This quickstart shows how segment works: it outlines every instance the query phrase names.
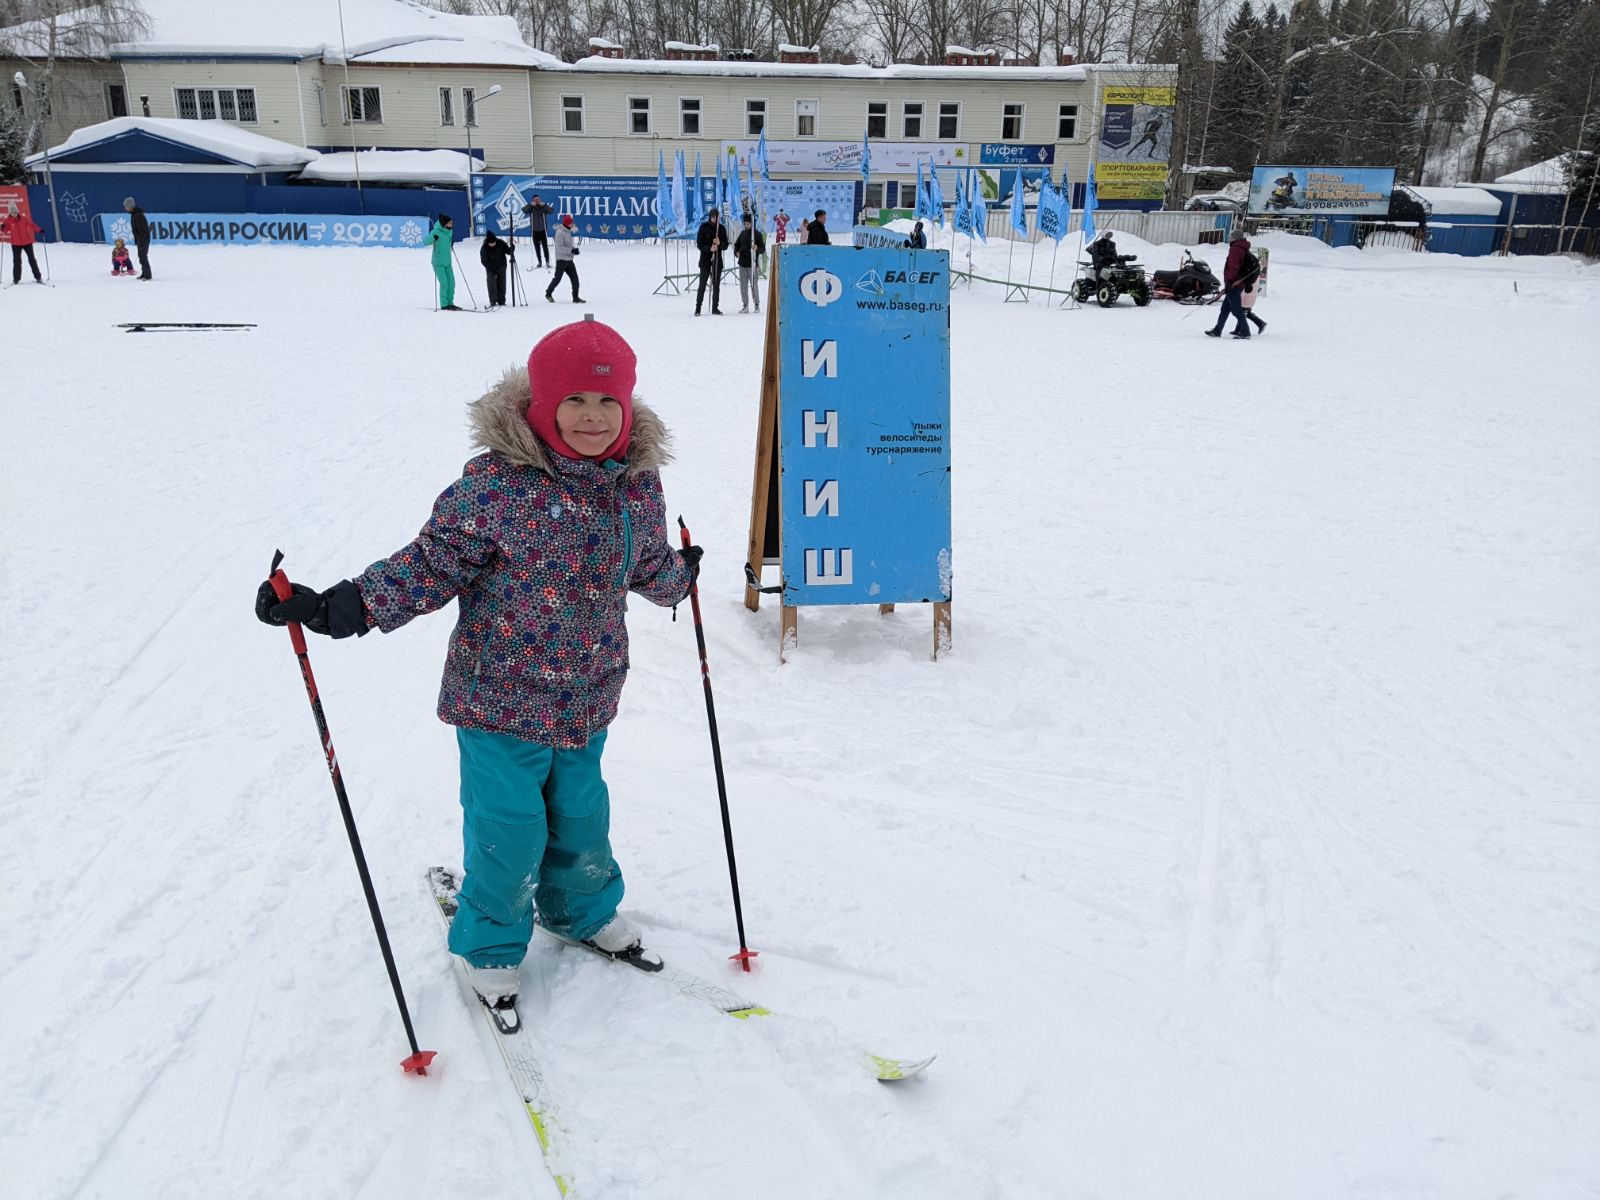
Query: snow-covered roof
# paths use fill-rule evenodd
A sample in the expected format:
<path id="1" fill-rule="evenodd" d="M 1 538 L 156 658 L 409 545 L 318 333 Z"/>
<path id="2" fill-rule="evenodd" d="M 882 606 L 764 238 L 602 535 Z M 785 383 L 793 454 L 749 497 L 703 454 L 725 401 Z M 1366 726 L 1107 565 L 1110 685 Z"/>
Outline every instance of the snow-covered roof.
<path id="1" fill-rule="evenodd" d="M 1560 155 L 1498 177 L 1494 182 L 1524 188 L 1534 188 L 1564 191 L 1567 185 L 1566 174 L 1563 164 L 1565 155 Z"/>
<path id="2" fill-rule="evenodd" d="M 141 0 L 150 25 L 148 36 L 113 48 L 119 58 L 220 56 L 313 58 L 342 63 L 346 46 L 352 62 L 544 66 L 560 60 L 525 44 L 513 18 L 505 16 L 460 16 L 435 10 L 409 0 L 342 0 L 343 27 L 341 32 L 340 7 L 329 0 L 274 0 L 270 5 L 254 0 Z"/>
<path id="3" fill-rule="evenodd" d="M 1425 203 L 1432 214 L 1441 216 L 1452 215 L 1481 215 L 1498 216 L 1501 210 L 1501 201 L 1483 189 L 1464 185 L 1449 187 L 1403 185 L 1404 189 Z"/>
<path id="4" fill-rule="evenodd" d="M 604 37 L 591 37 L 586 41 L 590 47 L 600 49 L 622 49 L 620 44 Z"/>
<path id="5" fill-rule="evenodd" d="M 1094 66 L 1011 67 L 892 64 L 881 68 L 868 65 L 803 62 L 705 61 L 610 58 L 590 55 L 570 65 L 558 65 L 547 69 L 586 72 L 649 75 L 656 74 L 819 77 L 864 80 L 905 79 L 932 79 L 1084 81 Z"/>
<path id="6" fill-rule="evenodd" d="M 220 157 L 241 165 L 259 169 L 291 169 L 301 167 L 318 158 L 318 152 L 246 130 L 222 120 L 188 120 L 136 117 L 122 117 L 79 128 L 58 145 L 50 148 L 49 156 L 54 159 L 133 133 L 141 133 Z M 40 153 L 27 158 L 26 165 L 31 169 L 43 164 L 46 154 Z"/>
<path id="7" fill-rule="evenodd" d="M 468 156 L 462 152 L 442 149 L 426 150 L 373 150 L 358 152 L 323 153 L 302 171 L 299 178 L 308 180 L 350 182 L 357 178 L 357 166 L 362 182 L 417 184 L 466 187 L 470 177 Z"/>

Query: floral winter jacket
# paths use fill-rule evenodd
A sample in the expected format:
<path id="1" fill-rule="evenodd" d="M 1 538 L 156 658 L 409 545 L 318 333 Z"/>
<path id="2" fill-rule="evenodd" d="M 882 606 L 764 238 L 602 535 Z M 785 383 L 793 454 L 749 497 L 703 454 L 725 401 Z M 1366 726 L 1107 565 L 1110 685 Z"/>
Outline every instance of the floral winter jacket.
<path id="1" fill-rule="evenodd" d="M 547 450 L 524 419 L 529 393 L 526 371 L 514 369 L 472 407 L 475 439 L 489 451 L 468 461 L 459 480 L 443 490 L 417 539 L 355 578 L 372 624 L 388 633 L 458 597 L 459 617 L 449 646 L 437 711 L 451 725 L 503 733 L 558 748 L 579 748 L 615 718 L 629 663 L 624 613 L 629 589 L 662 606 L 675 605 L 686 597 L 691 577 L 668 539 L 659 467 L 669 460 L 667 431 L 652 411 L 635 400 L 629 459 L 621 464 L 566 459 Z"/>

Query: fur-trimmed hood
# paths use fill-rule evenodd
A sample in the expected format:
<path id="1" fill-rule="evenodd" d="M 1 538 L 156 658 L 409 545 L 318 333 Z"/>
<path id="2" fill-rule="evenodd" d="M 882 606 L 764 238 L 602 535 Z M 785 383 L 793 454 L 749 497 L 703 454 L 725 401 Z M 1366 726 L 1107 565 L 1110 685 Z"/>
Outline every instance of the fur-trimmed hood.
<path id="1" fill-rule="evenodd" d="M 549 452 L 528 423 L 525 414 L 532 397 L 526 367 L 509 367 L 498 383 L 471 405 L 471 423 L 475 445 L 496 453 L 515 464 L 532 466 L 549 474 L 555 474 Z M 633 418 L 626 471 L 630 475 L 661 468 L 672 460 L 670 434 L 658 416 L 638 398 L 632 401 Z"/>

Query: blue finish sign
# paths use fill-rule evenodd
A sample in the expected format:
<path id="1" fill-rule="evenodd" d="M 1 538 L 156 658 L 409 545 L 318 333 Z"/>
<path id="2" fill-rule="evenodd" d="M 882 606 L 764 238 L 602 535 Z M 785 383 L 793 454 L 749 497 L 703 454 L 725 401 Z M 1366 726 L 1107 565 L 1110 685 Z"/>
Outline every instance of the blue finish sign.
<path id="1" fill-rule="evenodd" d="M 980 145 L 979 165 L 1028 166 L 1043 166 L 1053 164 L 1055 148 L 1053 144 L 984 143 Z"/>
<path id="2" fill-rule="evenodd" d="M 209 213 L 149 213 L 151 242 L 162 244 L 261 244 L 318 246 L 370 246 L 412 248 L 423 245 L 433 221 L 425 216 L 360 217 L 348 215 L 223 214 Z M 120 237 L 131 245 L 133 238 L 130 215 L 125 212 L 99 214 L 99 221 L 107 245 Z"/>
<path id="3" fill-rule="evenodd" d="M 949 601 L 951 594 L 951 521 L 949 255 L 947 251 L 793 245 L 780 253 L 779 356 L 779 428 L 783 604 L 802 605 Z"/>

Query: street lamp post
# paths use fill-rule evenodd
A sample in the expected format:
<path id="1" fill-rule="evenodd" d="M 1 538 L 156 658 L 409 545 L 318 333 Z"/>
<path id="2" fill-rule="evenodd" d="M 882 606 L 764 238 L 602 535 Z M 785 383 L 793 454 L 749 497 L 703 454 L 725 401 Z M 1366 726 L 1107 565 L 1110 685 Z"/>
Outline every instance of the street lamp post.
<path id="1" fill-rule="evenodd" d="M 14 75 L 13 80 L 17 86 L 33 96 L 36 111 L 39 115 L 44 133 L 44 164 L 54 229 L 54 240 L 61 241 L 61 229 L 54 188 L 50 156 L 50 135 L 48 115 L 42 108 L 38 93 L 29 87 L 25 75 L 19 70 Z"/>
<path id="2" fill-rule="evenodd" d="M 482 101 L 498 95 L 502 90 L 501 85 L 496 84 L 491 86 L 487 92 L 481 99 L 475 95 L 472 100 L 465 105 L 464 117 L 466 132 L 469 167 L 468 198 L 469 237 L 475 236 L 475 211 L 470 178 L 475 169 L 475 160 L 473 156 L 471 132 L 476 114 L 476 107 Z"/>

